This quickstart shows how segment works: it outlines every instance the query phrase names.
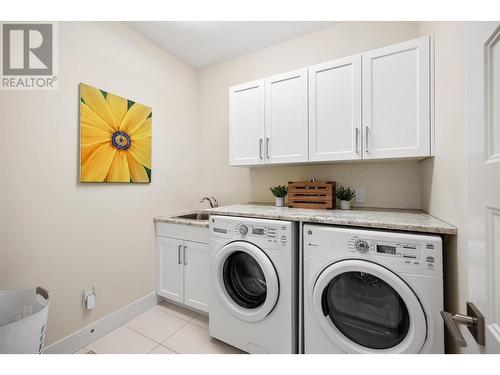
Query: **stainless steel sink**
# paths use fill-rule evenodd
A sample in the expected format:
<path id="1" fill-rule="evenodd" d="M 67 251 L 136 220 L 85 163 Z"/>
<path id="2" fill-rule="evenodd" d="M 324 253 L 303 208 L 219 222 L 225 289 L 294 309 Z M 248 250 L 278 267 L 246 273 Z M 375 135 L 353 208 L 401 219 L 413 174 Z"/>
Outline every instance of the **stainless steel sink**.
<path id="1" fill-rule="evenodd" d="M 201 212 L 196 212 L 198 213 L 193 213 L 176 216 L 174 218 L 180 219 L 195 220 L 201 220 L 199 221 L 208 220 L 209 218 L 209 214 Z"/>

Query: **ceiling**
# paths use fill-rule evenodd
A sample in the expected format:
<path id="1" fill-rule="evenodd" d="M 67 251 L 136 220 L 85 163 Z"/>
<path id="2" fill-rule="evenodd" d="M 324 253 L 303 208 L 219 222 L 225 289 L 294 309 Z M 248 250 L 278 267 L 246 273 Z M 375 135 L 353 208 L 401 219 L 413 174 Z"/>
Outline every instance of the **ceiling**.
<path id="1" fill-rule="evenodd" d="M 129 26 L 145 36 L 159 46 L 186 63 L 197 69 L 285 41 L 332 25 L 334 22 L 277 21 L 231 22 L 206 21 L 200 22 L 191 21 L 187 22 L 175 21 L 168 22 L 125 22 Z"/>

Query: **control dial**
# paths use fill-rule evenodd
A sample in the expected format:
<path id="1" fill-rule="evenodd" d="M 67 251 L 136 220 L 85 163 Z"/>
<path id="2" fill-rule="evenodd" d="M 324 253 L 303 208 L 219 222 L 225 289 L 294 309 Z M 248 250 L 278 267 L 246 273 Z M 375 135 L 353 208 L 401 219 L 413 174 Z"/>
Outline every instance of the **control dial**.
<path id="1" fill-rule="evenodd" d="M 362 240 L 358 240 L 355 244 L 355 247 L 358 252 L 362 254 L 367 254 L 370 249 L 369 243 L 366 241 Z"/>
<path id="2" fill-rule="evenodd" d="M 239 233 L 242 235 L 246 235 L 248 232 L 248 227 L 245 225 L 240 225 L 239 229 Z"/>

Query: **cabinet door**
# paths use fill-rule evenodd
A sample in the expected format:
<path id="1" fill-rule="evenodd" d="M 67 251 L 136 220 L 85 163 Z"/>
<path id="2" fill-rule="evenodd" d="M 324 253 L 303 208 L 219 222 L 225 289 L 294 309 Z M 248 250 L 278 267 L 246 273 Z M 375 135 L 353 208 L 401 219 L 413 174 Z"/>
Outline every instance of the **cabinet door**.
<path id="1" fill-rule="evenodd" d="M 266 163 L 276 164 L 294 162 L 303 162 L 308 160 L 308 143 L 307 139 L 308 135 L 307 100 L 307 68 L 274 76 L 266 79 L 266 87 L 265 91 L 266 103 L 266 114 L 265 118 L 266 128 Z"/>
<path id="2" fill-rule="evenodd" d="M 184 303 L 188 306 L 195 308 L 202 311 L 208 312 L 209 304 L 209 249 L 207 244 L 188 241 L 184 241 L 184 255 L 183 259 L 184 267 L 184 281 L 185 285 L 184 292 Z"/>
<path id="3" fill-rule="evenodd" d="M 330 161 L 356 159 L 361 158 L 361 55 L 353 56 L 309 67 L 309 161 Z"/>
<path id="4" fill-rule="evenodd" d="M 230 121 L 230 165 L 256 165 L 264 163 L 263 147 L 264 135 L 264 81 L 262 80 L 231 87 L 229 91 Z"/>
<path id="5" fill-rule="evenodd" d="M 179 303 L 183 303 L 183 266 L 182 261 L 183 241 L 181 240 L 164 237 L 156 237 L 157 269 L 156 275 L 157 293 L 159 295 Z"/>
<path id="6" fill-rule="evenodd" d="M 424 37 L 371 51 L 363 54 L 363 91 L 364 153 L 364 158 L 369 159 L 403 157 L 421 157 L 430 156 L 430 70 L 429 37 Z"/>

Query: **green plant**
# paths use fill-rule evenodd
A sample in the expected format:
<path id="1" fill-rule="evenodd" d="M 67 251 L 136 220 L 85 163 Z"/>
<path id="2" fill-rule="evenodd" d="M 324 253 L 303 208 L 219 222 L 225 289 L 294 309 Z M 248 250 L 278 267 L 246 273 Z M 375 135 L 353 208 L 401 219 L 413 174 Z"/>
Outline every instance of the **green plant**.
<path id="1" fill-rule="evenodd" d="M 349 201 L 355 197 L 355 191 L 351 190 L 349 187 L 345 188 L 342 186 L 341 186 L 337 188 L 336 192 L 336 196 L 339 200 L 348 201 Z"/>
<path id="2" fill-rule="evenodd" d="M 270 189 L 273 195 L 278 198 L 284 198 L 287 194 L 287 186 L 283 185 L 278 185 L 276 186 L 270 187 Z"/>

